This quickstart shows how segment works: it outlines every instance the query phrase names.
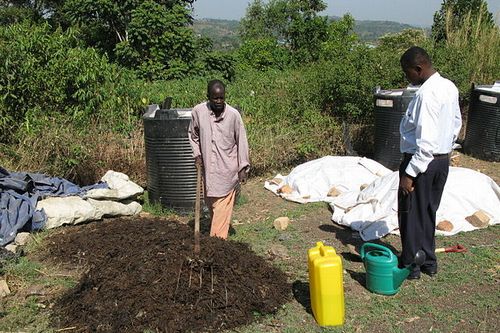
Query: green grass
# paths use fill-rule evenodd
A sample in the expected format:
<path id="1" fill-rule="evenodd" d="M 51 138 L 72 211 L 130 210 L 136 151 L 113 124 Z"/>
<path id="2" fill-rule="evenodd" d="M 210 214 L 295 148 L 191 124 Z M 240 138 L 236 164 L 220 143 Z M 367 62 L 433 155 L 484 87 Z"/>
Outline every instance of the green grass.
<path id="1" fill-rule="evenodd" d="M 176 209 L 167 208 L 163 207 L 160 203 L 156 203 L 150 202 L 149 198 L 148 193 L 146 190 L 143 195 L 140 199 L 138 200 L 143 202 L 142 207 L 144 212 L 150 213 L 154 216 L 163 217 L 174 217 L 180 214 L 182 214 L 183 213 L 175 210 Z"/>
<path id="2" fill-rule="evenodd" d="M 60 275 L 38 263 L 30 260 L 26 257 L 22 257 L 17 260 L 12 260 L 7 263 L 3 269 L 3 275 L 10 285 L 16 287 L 12 290 L 13 296 L 6 298 L 5 302 L 0 306 L 0 332 L 5 332 L 24 331 L 32 333 L 47 333 L 52 331 L 49 327 L 49 312 L 46 310 L 48 306 L 48 302 L 35 295 L 28 295 L 16 294 L 16 290 L 25 290 L 35 286 L 44 290 L 63 289 L 68 289 L 76 285 L 76 280 L 69 276 Z M 27 249 L 36 250 L 35 242 L 31 242 Z"/>
<path id="3" fill-rule="evenodd" d="M 3 310 L 0 313 L 0 332 L 26 332 L 35 333 L 42 332 L 47 333 L 52 331 L 49 327 L 49 317 L 47 312 L 42 310 L 46 307 L 40 303 L 39 304 L 37 297 L 29 297 L 22 302 L 11 302 L 7 304 L 7 311 Z"/>

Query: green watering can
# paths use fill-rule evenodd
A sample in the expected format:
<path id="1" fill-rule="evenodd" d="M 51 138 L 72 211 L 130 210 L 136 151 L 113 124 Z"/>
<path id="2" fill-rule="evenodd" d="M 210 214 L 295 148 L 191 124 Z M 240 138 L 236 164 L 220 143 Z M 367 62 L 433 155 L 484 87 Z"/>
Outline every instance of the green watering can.
<path id="1" fill-rule="evenodd" d="M 418 251 L 415 257 L 414 263 L 404 268 L 398 268 L 398 259 L 389 248 L 378 244 L 370 243 L 364 243 L 360 250 L 360 256 L 363 261 L 366 272 L 366 286 L 368 290 L 375 293 L 385 295 L 393 295 L 397 293 L 402 283 L 408 276 L 413 268 L 417 265 L 419 266 L 423 264 L 425 260 L 425 253 L 421 250 Z"/>

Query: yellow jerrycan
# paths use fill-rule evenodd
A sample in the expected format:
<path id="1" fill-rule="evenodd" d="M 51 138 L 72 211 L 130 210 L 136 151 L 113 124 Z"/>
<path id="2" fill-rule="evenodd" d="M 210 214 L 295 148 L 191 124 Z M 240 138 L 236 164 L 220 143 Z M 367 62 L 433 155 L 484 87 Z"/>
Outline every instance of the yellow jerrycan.
<path id="1" fill-rule="evenodd" d="M 325 246 L 322 242 L 317 242 L 315 247 L 308 249 L 308 256 L 309 284 L 312 311 L 319 326 L 334 326 L 343 325 L 345 312 L 344 305 L 343 271 L 341 258 L 336 253 L 333 247 L 329 246 Z"/>

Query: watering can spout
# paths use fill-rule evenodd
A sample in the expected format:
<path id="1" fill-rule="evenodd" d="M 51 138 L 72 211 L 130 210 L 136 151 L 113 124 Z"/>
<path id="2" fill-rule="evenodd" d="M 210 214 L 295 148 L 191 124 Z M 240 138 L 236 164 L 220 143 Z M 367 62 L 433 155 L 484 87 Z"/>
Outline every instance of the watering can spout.
<path id="1" fill-rule="evenodd" d="M 404 268 L 400 268 L 396 267 L 394 267 L 392 272 L 393 278 L 393 284 L 396 290 L 397 289 L 402 285 L 402 284 L 408 276 L 410 273 L 410 266 Z"/>
<path id="2" fill-rule="evenodd" d="M 400 286 L 408 276 L 413 269 L 417 266 L 421 266 L 425 261 L 426 257 L 425 252 L 421 250 L 419 250 L 416 254 L 413 263 L 403 268 L 398 268 L 397 266 L 393 268 L 393 282 L 395 287 L 399 289 Z"/>

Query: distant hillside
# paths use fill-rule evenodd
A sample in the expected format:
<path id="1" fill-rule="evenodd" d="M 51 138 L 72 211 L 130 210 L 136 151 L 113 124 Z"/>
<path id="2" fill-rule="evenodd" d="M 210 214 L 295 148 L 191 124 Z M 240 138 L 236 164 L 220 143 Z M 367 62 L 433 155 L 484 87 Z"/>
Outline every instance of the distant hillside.
<path id="1" fill-rule="evenodd" d="M 397 33 L 403 30 L 408 29 L 414 29 L 418 27 L 391 21 L 378 21 L 364 20 L 360 20 L 355 22 L 355 26 L 354 30 L 361 40 L 366 41 L 376 41 L 380 37 L 388 33 Z"/>
<path id="2" fill-rule="evenodd" d="M 419 29 L 417 27 L 410 25 L 392 21 L 363 20 L 356 20 L 354 29 L 355 33 L 359 36 L 362 41 L 371 42 L 375 41 L 382 36 L 389 33 L 397 33 L 402 31 L 406 29 Z M 330 19 L 333 20 L 338 20 L 342 18 L 336 16 L 331 16 Z"/>
<path id="3" fill-rule="evenodd" d="M 240 44 L 240 40 L 238 34 L 239 21 L 235 20 L 209 19 L 200 19 L 194 21 L 193 28 L 196 33 L 202 36 L 211 38 L 214 43 L 214 48 L 218 50 L 231 50 L 237 48 Z M 406 24 L 390 21 L 382 21 L 360 20 L 355 22 L 355 26 L 354 30 L 361 40 L 368 42 L 376 41 L 378 38 L 388 33 L 397 33 L 403 30 L 416 27 Z M 333 20 L 337 20 L 341 18 L 340 17 L 329 17 Z"/>
<path id="4" fill-rule="evenodd" d="M 194 21 L 193 28 L 196 34 L 212 39 L 214 45 L 214 49 L 219 50 L 229 50 L 237 48 L 240 44 L 240 40 L 238 34 L 239 21 L 235 20 L 209 19 L 200 19 Z"/>

